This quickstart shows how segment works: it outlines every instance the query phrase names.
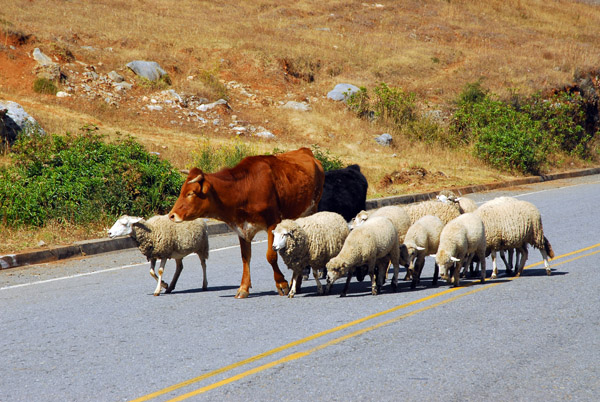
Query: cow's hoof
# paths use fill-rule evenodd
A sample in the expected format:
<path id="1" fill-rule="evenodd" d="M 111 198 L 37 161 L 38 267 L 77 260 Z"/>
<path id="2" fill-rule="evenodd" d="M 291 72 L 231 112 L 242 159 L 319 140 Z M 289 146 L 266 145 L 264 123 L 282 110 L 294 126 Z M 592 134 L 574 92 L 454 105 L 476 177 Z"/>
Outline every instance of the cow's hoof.
<path id="1" fill-rule="evenodd" d="M 171 293 L 173 289 L 172 288 L 168 288 L 165 290 L 165 294 L 169 294 Z"/>
<path id="2" fill-rule="evenodd" d="M 160 294 L 160 292 L 156 292 L 152 294 L 155 296 L 159 296 Z"/>
<path id="3" fill-rule="evenodd" d="M 238 290 L 238 291 L 235 297 L 237 299 L 243 299 L 248 298 L 250 292 L 242 290 Z"/>
<path id="4" fill-rule="evenodd" d="M 277 287 L 278 292 L 280 296 L 284 296 L 288 295 L 289 291 L 289 287 L 286 281 L 281 284 L 278 284 Z"/>

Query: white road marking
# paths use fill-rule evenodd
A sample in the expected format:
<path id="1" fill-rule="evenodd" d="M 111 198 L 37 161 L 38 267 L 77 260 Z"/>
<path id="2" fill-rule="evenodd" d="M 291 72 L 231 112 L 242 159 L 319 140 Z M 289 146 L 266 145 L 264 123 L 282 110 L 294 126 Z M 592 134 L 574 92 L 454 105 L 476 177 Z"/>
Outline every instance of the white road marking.
<path id="1" fill-rule="evenodd" d="M 111 272 L 130 268 L 137 267 L 149 264 L 149 262 L 127 265 L 96 271 L 71 275 L 63 277 L 54 278 L 50 279 L 31 282 L 3 287 L 0 288 L 0 291 L 5 290 L 47 283 L 69 279 L 77 278 L 82 277 L 103 273 Z M 239 248 L 239 244 L 234 246 L 231 246 L 210 250 L 211 253 L 227 250 L 235 248 Z M 257 244 L 266 242 L 268 240 L 263 240 L 259 241 L 253 242 L 253 244 Z M 192 257 L 194 255 L 190 255 L 184 258 Z"/>

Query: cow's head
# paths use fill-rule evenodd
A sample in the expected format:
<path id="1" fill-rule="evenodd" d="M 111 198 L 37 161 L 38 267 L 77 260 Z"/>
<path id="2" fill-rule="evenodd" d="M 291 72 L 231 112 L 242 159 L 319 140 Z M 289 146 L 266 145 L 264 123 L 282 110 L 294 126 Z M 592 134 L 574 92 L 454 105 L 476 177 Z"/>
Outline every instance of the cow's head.
<path id="1" fill-rule="evenodd" d="M 174 205 L 168 215 L 171 220 L 175 222 L 179 222 L 191 220 L 204 216 L 209 208 L 211 203 L 209 195 L 211 185 L 206 179 L 205 174 L 199 168 L 193 168 L 190 171 L 186 180 L 182 186 L 180 194 Z"/>

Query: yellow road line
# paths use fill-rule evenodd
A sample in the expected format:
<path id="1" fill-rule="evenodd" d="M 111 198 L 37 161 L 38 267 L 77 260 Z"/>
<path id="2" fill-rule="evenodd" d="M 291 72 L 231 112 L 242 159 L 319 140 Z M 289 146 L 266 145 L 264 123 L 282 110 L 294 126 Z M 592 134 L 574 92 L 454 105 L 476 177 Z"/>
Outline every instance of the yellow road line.
<path id="1" fill-rule="evenodd" d="M 371 326 L 357 330 L 353 332 L 334 339 L 305 351 L 297 352 L 277 360 L 249 370 L 234 376 L 190 392 L 169 400 L 166 402 L 178 402 L 230 383 L 237 381 L 246 377 L 263 371 L 278 365 L 293 361 L 310 355 L 320 350 L 357 336 L 396 322 L 411 316 L 440 306 L 463 297 L 500 284 L 502 282 L 495 282 L 449 298 L 429 306 L 424 307 L 402 315 Z"/>
<path id="2" fill-rule="evenodd" d="M 141 402 L 146 401 L 226 372 L 294 347 L 333 333 L 355 326 L 359 324 L 394 312 L 456 291 L 480 282 L 476 281 L 460 287 L 455 287 L 391 308 L 312 335 L 240 361 L 202 375 L 157 391 L 133 400 L 130 402 Z M 387 321 L 348 334 L 303 352 L 298 352 L 221 381 L 183 395 L 170 401 L 178 401 L 207 391 L 238 380 L 247 376 L 267 369 L 274 366 L 309 355 L 315 351 L 372 330 L 415 314 L 457 299 L 463 296 L 475 293 L 481 290 L 490 288 L 500 283 L 492 283 L 486 286 L 455 296 L 443 301 L 414 311 Z M 556 266 L 591 255 L 598 254 L 600 250 L 554 264 L 556 260 L 598 247 L 600 243 L 553 258 L 552 266 Z M 527 269 L 540 265 L 542 261 L 523 267 Z M 516 277 L 506 277 L 502 279 L 512 280 Z"/>

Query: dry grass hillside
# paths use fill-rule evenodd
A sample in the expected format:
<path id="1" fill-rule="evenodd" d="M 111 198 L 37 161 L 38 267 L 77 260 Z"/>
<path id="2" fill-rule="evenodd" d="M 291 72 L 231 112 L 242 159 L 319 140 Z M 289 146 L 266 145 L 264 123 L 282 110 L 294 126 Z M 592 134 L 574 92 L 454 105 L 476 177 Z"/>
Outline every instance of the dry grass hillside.
<path id="1" fill-rule="evenodd" d="M 94 124 L 107 134 L 118 132 L 134 135 L 140 142 L 181 168 L 190 167 L 190 153 L 208 137 L 215 144 L 234 140 L 246 142 L 262 152 L 316 144 L 348 163 L 360 163 L 369 180 L 371 197 L 509 179 L 512 174 L 492 169 L 466 152 L 414 142 L 396 135 L 393 147 L 380 147 L 373 139 L 386 129 L 358 118 L 341 103 L 328 100 L 325 95 L 339 82 L 371 87 L 383 82 L 415 93 L 422 112 L 434 110 L 443 123 L 451 115 L 456 98 L 466 84 L 481 80 L 484 87 L 501 96 L 517 93 L 526 95 L 571 84 L 577 72 L 600 68 L 600 7 L 589 2 L 558 0 L 505 0 L 471 1 L 452 0 L 362 1 L 326 1 L 300 0 L 293 2 L 266 0 L 242 2 L 179 0 L 86 1 L 78 0 L 11 0 L 0 8 L 0 99 L 18 101 L 49 133 L 75 132 L 85 124 Z M 76 88 L 85 84 L 84 73 L 90 70 L 102 75 L 115 70 L 134 83 L 134 76 L 124 65 L 133 60 L 156 60 L 168 73 L 173 91 L 213 101 L 226 96 L 230 107 L 215 110 L 202 121 L 173 110 L 150 111 L 145 107 L 152 98 L 160 98 L 160 89 L 137 84 L 116 102 L 107 101 L 105 95 L 85 95 Z M 71 97 L 62 98 L 33 92 L 35 62 L 30 55 L 36 46 L 59 63 L 74 90 Z M 230 129 L 234 127 L 263 127 L 276 135 L 276 140 L 264 140 Z M 290 100 L 307 102 L 313 109 L 307 113 L 280 108 Z M 393 186 L 384 186 L 384 176 L 403 170 L 408 179 Z M 568 169 L 584 166 L 584 162 L 566 160 L 561 168 Z"/>

